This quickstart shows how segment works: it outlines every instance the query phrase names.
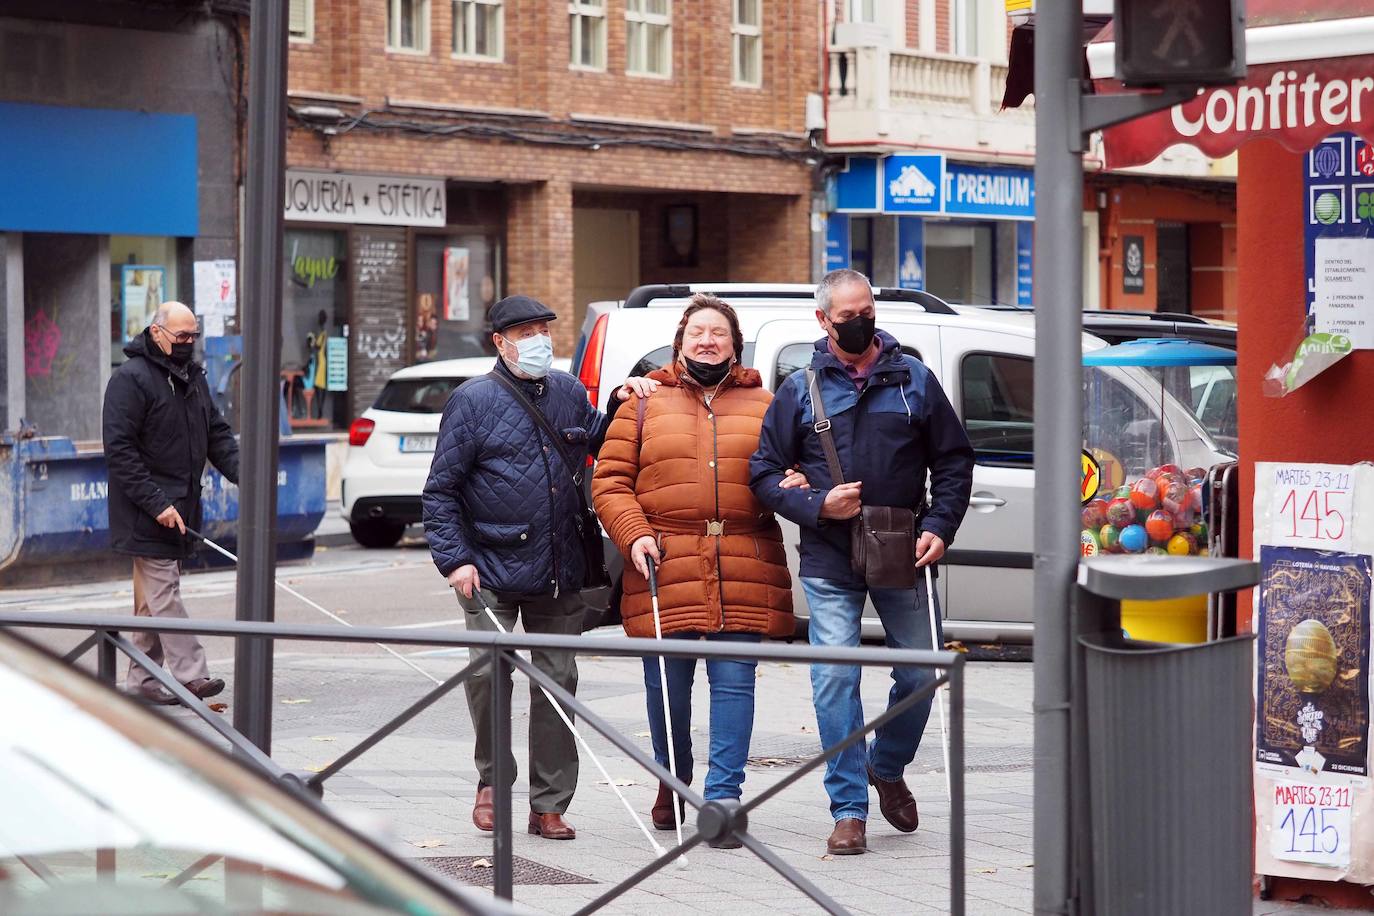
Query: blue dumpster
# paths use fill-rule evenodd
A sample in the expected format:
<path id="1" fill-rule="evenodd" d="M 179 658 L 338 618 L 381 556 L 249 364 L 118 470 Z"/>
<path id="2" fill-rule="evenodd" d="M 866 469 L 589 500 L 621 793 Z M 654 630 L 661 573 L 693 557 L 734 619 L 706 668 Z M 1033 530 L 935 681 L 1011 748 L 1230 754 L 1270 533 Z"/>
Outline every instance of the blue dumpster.
<path id="1" fill-rule="evenodd" d="M 88 580 L 117 572 L 128 564 L 109 549 L 108 478 L 103 451 L 97 447 L 80 447 L 65 437 L 18 439 L 8 436 L 0 439 L 0 586 Z M 277 556 L 281 561 L 311 557 L 314 547 L 313 533 L 326 512 L 326 439 L 315 437 L 290 437 L 281 439 L 278 478 Z M 238 512 L 238 489 L 208 467 L 202 479 L 203 534 L 235 553 Z M 227 565 L 227 561 L 204 548 L 191 565 Z"/>

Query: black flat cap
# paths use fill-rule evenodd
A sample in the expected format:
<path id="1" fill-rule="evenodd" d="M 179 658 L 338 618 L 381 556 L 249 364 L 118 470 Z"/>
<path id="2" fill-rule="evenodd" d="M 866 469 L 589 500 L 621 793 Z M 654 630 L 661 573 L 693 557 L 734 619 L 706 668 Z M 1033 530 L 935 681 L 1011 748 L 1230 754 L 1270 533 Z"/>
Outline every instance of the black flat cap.
<path id="1" fill-rule="evenodd" d="M 536 321 L 553 321 L 558 316 L 544 304 L 533 298 L 522 295 L 513 295 L 500 300 L 491 307 L 489 314 L 493 330 L 498 333 L 518 325 Z"/>

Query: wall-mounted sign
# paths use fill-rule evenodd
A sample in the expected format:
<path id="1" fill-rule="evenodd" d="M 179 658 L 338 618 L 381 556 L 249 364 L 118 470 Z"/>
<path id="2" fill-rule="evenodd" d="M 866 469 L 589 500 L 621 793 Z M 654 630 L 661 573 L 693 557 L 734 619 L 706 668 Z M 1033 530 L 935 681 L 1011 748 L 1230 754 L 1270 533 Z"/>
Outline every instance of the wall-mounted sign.
<path id="1" fill-rule="evenodd" d="M 441 227 L 446 224 L 446 194 L 444 180 L 417 178 L 318 172 L 288 169 L 286 173 L 284 215 L 287 220 L 405 226 Z"/>
<path id="2" fill-rule="evenodd" d="M 197 261 L 193 264 L 194 283 L 194 311 L 199 316 L 218 315 L 222 326 L 223 318 L 235 316 L 237 303 L 236 278 L 236 262 L 232 259 Z M 206 336 L 211 336 L 207 329 Z"/>
<path id="3" fill-rule="evenodd" d="M 925 289 L 925 278 L 924 221 L 915 217 L 899 217 L 897 239 L 898 244 L 897 263 L 898 286 L 905 289 Z"/>
<path id="4" fill-rule="evenodd" d="M 1016 269 L 1017 273 L 1016 304 L 1021 307 L 1030 307 L 1033 303 L 1033 243 L 1034 227 L 1032 222 L 1017 222 L 1016 227 Z"/>
<path id="5" fill-rule="evenodd" d="M 887 156 L 883 163 L 882 198 L 884 212 L 919 213 L 939 213 L 943 210 L 944 157 L 940 155 L 916 154 Z"/>
<path id="6" fill-rule="evenodd" d="M 827 271 L 850 267 L 850 218 L 847 214 L 831 213 L 826 218 L 826 242 L 825 265 Z"/>
<path id="7" fill-rule="evenodd" d="M 835 180 L 835 202 L 837 211 L 849 213 L 885 213 L 962 216 L 999 219 L 1033 220 L 1035 196 L 1033 171 L 1027 169 L 948 162 L 942 154 L 893 154 L 882 159 L 851 157 Z"/>
<path id="8" fill-rule="evenodd" d="M 1123 292 L 1129 294 L 1143 294 L 1145 287 L 1144 271 L 1145 267 L 1145 245 L 1143 236 L 1123 236 Z"/>
<path id="9" fill-rule="evenodd" d="M 944 211 L 949 214 L 1001 218 L 1034 219 L 1034 186 L 1033 173 L 1027 169 L 993 168 L 954 163 L 947 165 L 945 176 Z"/>

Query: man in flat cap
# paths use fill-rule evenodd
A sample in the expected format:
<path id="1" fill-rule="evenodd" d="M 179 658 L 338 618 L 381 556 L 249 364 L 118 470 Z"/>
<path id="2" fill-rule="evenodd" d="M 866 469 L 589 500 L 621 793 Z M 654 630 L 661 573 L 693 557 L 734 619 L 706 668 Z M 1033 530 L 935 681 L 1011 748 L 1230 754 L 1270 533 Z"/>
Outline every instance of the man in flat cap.
<path id="1" fill-rule="evenodd" d="M 490 310 L 494 344 L 501 355 L 491 373 L 463 383 L 451 396 L 443 414 L 437 448 L 422 499 L 427 538 L 435 565 L 459 595 L 469 630 L 496 630 L 483 602 L 509 631 L 520 617 L 526 633 L 579 634 L 585 606 L 578 592 L 588 583 L 582 526 L 586 524 L 580 493 L 587 456 L 599 451 L 609 419 L 590 402 L 584 386 L 572 375 L 551 369 L 553 350 L 549 325 L 557 316 L 547 306 L 528 296 L 514 295 L 497 302 Z M 547 697 L 532 682 L 529 736 L 530 832 L 550 839 L 573 840 L 576 831 L 564 819 L 578 779 L 578 746 Z M 493 830 L 493 748 L 490 709 L 491 689 L 512 690 L 510 674 L 494 686 L 489 666 L 468 679 L 464 685 L 476 733 L 475 760 L 479 781 L 472 822 L 483 832 Z M 577 662 L 572 652 L 533 652 L 533 663 L 569 692 L 577 690 Z M 635 378 L 616 392 L 620 400 L 651 393 L 658 383 Z M 513 754 L 506 772 L 515 777 Z"/>

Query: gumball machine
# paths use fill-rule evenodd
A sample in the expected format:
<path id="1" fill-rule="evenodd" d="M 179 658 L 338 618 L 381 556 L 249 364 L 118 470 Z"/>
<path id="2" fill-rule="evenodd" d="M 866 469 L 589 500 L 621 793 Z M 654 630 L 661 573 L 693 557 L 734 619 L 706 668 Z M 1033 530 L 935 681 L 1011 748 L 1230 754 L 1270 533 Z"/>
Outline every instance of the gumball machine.
<path id="1" fill-rule="evenodd" d="M 1122 553 L 1171 557 L 1208 555 L 1211 541 L 1203 489 L 1208 470 L 1215 464 L 1234 460 L 1234 441 L 1199 414 L 1201 392 L 1209 398 L 1229 381 L 1233 399 L 1235 352 L 1223 348 L 1183 339 L 1144 339 L 1088 351 L 1084 355 L 1084 387 L 1083 496 L 1081 545 L 1083 555 Z M 1166 601 L 1123 601 L 1122 627 L 1131 638 L 1170 643 L 1204 642 L 1207 623 L 1206 596 Z"/>

